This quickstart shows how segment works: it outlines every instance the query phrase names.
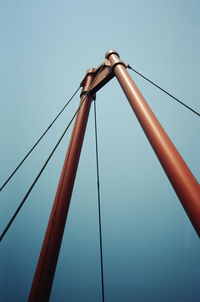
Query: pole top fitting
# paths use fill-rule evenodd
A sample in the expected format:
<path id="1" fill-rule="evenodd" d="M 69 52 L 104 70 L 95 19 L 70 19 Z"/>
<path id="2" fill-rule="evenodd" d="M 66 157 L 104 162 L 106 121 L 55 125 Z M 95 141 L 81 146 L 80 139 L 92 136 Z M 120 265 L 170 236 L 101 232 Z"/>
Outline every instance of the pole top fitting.
<path id="1" fill-rule="evenodd" d="M 95 73 L 95 68 L 90 68 L 86 71 L 86 75 L 93 74 Z"/>
<path id="2" fill-rule="evenodd" d="M 108 59 L 110 55 L 115 54 L 120 58 L 119 54 L 114 50 L 108 50 L 105 55 L 105 58 Z"/>
<path id="3" fill-rule="evenodd" d="M 91 90 L 91 76 L 93 80 L 93 78 L 94 78 L 96 70 L 95 68 L 90 68 L 86 71 L 86 75 L 81 83 L 82 89 L 82 91 L 80 95 L 82 97 L 83 95 L 90 94 L 90 95 L 92 98 L 93 99 L 97 98 L 96 97 L 95 93 L 92 93 Z"/>
<path id="4" fill-rule="evenodd" d="M 127 64 L 121 60 L 119 54 L 114 50 L 110 50 L 106 53 L 105 57 L 106 55 L 106 60 L 108 60 L 111 65 L 113 71 L 115 67 L 115 66 L 119 64 L 123 65 L 126 69 L 128 66 L 128 64 Z"/>

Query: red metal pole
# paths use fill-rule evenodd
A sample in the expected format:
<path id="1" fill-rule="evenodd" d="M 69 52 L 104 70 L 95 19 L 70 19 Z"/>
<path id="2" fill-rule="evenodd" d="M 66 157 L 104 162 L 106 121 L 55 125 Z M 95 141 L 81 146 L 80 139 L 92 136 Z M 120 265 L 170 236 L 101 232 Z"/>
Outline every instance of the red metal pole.
<path id="1" fill-rule="evenodd" d="M 45 302 L 49 301 L 53 281 L 63 235 L 71 198 L 74 183 L 79 160 L 86 127 L 91 103 L 92 98 L 89 94 L 85 97 L 85 93 L 89 88 L 94 77 L 91 70 L 89 70 L 86 79 L 82 94 L 81 102 L 85 99 L 80 109 L 77 116 L 71 137 L 63 167 L 53 206 L 50 217 L 44 240 L 31 289 L 28 302 Z"/>
<path id="2" fill-rule="evenodd" d="M 126 70 L 125 65 L 120 59 L 118 54 L 115 51 L 111 50 L 106 53 L 106 57 L 110 62 L 114 72 L 132 108 L 156 154 L 175 191 L 198 235 L 200 238 L 200 186 L 188 167 L 162 127 L 140 92 L 127 71 Z"/>

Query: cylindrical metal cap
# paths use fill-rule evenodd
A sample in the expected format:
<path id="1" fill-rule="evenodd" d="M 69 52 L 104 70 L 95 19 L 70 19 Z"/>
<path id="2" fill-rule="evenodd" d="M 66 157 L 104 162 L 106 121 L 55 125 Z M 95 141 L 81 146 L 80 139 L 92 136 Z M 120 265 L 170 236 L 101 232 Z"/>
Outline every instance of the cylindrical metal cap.
<path id="1" fill-rule="evenodd" d="M 95 71 L 95 69 L 93 68 L 89 68 L 86 73 L 86 75 L 81 84 L 82 88 L 83 87 L 80 95 L 82 98 L 83 94 L 88 94 L 90 89 L 91 89 L 91 77 L 93 82 Z M 94 96 L 92 95 L 91 96 L 94 100 Z"/>
<path id="2" fill-rule="evenodd" d="M 93 74 L 95 72 L 95 68 L 90 68 L 86 71 L 86 75 L 91 74 Z"/>
<path id="3" fill-rule="evenodd" d="M 114 50 L 108 50 L 105 55 L 105 58 L 108 59 L 108 58 L 111 54 L 115 54 L 120 58 L 119 54 Z"/>

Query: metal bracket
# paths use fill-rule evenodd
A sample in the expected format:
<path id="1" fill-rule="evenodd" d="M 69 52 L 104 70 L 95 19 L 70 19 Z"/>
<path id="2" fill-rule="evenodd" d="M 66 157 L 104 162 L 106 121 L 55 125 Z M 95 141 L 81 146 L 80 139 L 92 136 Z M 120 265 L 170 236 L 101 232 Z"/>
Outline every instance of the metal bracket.
<path id="1" fill-rule="evenodd" d="M 90 95 L 92 95 L 94 99 L 94 97 L 97 91 L 99 90 L 112 79 L 115 75 L 113 71 L 113 67 L 112 67 L 110 62 L 108 59 L 104 59 L 106 60 L 95 69 L 93 68 L 88 69 L 84 78 L 81 83 L 81 85 L 83 88 L 81 95 L 84 93 L 88 92 L 90 87 L 88 87 L 87 82 L 87 78 L 89 74 L 93 74 L 95 76 L 97 75 L 99 71 L 102 67 L 104 64 L 104 66 L 100 74 L 99 75 L 90 91 Z M 119 63 L 123 64 L 127 69 L 128 66 L 129 65 L 122 61 Z"/>

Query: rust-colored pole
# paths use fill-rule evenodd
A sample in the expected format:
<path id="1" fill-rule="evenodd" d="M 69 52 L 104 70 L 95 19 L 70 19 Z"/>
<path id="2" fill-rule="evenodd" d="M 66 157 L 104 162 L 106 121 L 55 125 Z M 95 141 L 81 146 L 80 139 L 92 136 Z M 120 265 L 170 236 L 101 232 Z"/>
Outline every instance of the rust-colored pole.
<path id="1" fill-rule="evenodd" d="M 111 50 L 106 53 L 106 57 L 110 62 L 114 72 L 132 108 L 156 154 L 175 191 L 199 237 L 200 237 L 200 186 L 181 156 L 175 147 L 162 127 L 140 92 L 127 71 L 126 70 L 125 65 L 120 59 L 116 51 Z"/>
<path id="2" fill-rule="evenodd" d="M 53 281 L 63 235 L 71 198 L 74 183 L 79 160 L 86 127 L 92 98 L 90 95 L 85 96 L 85 92 L 89 89 L 94 77 L 91 69 L 87 73 L 85 84 L 83 88 L 81 101 L 83 103 L 78 113 L 73 130 L 68 148 L 55 198 L 50 217 L 44 240 L 31 289 L 28 302 L 45 302 L 49 301 Z"/>

